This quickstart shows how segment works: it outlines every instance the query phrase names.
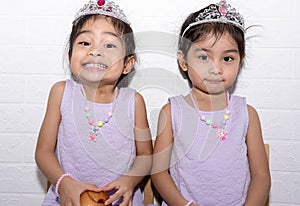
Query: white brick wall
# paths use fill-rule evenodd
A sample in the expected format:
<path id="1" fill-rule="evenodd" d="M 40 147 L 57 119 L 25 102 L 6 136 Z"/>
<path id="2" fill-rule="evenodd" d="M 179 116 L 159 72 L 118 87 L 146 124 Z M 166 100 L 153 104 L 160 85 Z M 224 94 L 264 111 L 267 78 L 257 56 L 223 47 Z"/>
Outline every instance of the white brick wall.
<path id="1" fill-rule="evenodd" d="M 34 152 L 37 135 L 44 113 L 49 89 L 54 82 L 66 78 L 68 71 L 63 68 L 64 48 L 66 40 L 70 30 L 72 18 L 76 10 L 85 0 L 63 0 L 40 1 L 30 0 L 13 2 L 9 0 L 2 0 L 0 10 L 0 23 L 1 27 L 0 40 L 0 178 L 0 205 L 28 206 L 39 205 L 44 197 L 46 181 L 42 174 L 38 170 L 34 161 Z M 262 27 L 253 28 L 248 34 L 257 36 L 248 41 L 247 48 L 247 61 L 244 69 L 240 76 L 236 93 L 247 97 L 249 102 L 257 108 L 261 118 L 265 143 L 270 143 L 270 162 L 272 177 L 272 186 L 270 198 L 272 206 L 289 206 L 300 205 L 300 138 L 299 134 L 300 120 L 300 41 L 299 37 L 300 32 L 299 13 L 300 1 L 296 0 L 276 1 L 272 0 L 264 0 L 262 5 L 260 0 L 230 0 L 244 15 L 248 24 L 258 24 Z M 179 74 L 173 49 L 180 25 L 187 14 L 211 2 L 210 0 L 168 1 L 154 0 L 150 1 L 130 0 L 117 0 L 128 15 L 136 32 L 137 39 L 144 40 L 150 37 L 157 37 L 149 44 L 151 51 L 140 40 L 138 44 L 138 53 L 140 61 L 136 68 L 136 74 L 129 85 L 139 90 L 145 97 L 153 134 L 155 134 L 156 120 L 159 109 L 166 101 L 168 96 L 183 93 L 188 90 L 186 83 Z"/>

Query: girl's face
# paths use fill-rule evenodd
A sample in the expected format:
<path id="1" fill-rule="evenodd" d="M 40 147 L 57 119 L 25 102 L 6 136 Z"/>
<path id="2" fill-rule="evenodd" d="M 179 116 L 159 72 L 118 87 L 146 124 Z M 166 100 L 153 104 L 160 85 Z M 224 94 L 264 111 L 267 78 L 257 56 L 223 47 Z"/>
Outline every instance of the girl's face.
<path id="1" fill-rule="evenodd" d="M 205 38 L 193 43 L 188 52 L 186 57 L 184 58 L 182 53 L 179 50 L 178 55 L 179 63 L 182 69 L 187 72 L 193 86 L 194 87 L 206 93 L 214 94 L 218 94 L 223 92 L 231 86 L 234 82 L 237 76 L 239 69 L 241 61 L 237 44 L 228 34 L 224 34 L 218 40 L 214 35 L 209 35 Z"/>
<path id="2" fill-rule="evenodd" d="M 134 63 L 134 58 L 128 58 L 124 64 L 125 54 L 125 48 L 121 39 L 112 25 L 109 20 L 102 16 L 98 16 L 97 18 L 88 20 L 84 25 L 81 30 L 75 41 L 74 41 L 72 54 L 70 58 L 70 65 L 73 75 L 85 83 L 99 83 L 100 81 L 105 84 L 115 85 L 118 81 L 122 73 L 125 74 L 130 72 Z"/>

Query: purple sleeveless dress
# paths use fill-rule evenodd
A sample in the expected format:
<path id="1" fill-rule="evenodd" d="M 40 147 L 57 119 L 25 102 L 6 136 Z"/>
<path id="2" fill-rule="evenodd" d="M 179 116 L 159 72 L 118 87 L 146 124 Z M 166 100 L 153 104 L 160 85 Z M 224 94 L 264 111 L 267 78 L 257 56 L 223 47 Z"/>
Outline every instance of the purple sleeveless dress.
<path id="1" fill-rule="evenodd" d="M 87 101 L 82 92 L 81 85 L 72 80 L 67 80 L 60 109 L 62 115 L 62 119 L 59 127 L 56 154 L 60 164 L 65 173 L 70 173 L 77 180 L 90 183 L 99 186 L 103 186 L 118 178 L 128 171 L 133 163 L 136 155 L 136 151 L 134 137 L 134 98 L 135 90 L 127 88 L 121 88 L 115 102 L 113 110 L 113 115 L 107 124 L 101 127 L 96 141 L 89 140 L 89 134 L 90 128 L 86 118 L 84 109 L 87 104 L 90 107 L 95 120 L 100 120 L 106 117 L 113 104 L 99 104 Z M 52 205 L 50 206 L 60 205 L 59 199 L 55 194 L 55 187 L 51 185 L 42 205 Z M 137 185 L 133 198 L 133 206 L 139 206 L 143 205 L 143 199 L 141 191 Z M 121 199 L 112 204 L 115 206 L 120 205 Z M 113 191 L 108 194 L 112 195 Z"/>
<path id="2" fill-rule="evenodd" d="M 199 118 L 198 111 L 187 103 L 182 95 L 170 98 L 174 143 L 170 166 L 170 173 L 181 194 L 188 200 L 192 200 L 199 205 L 204 206 L 242 206 L 245 202 L 250 180 L 250 174 L 247 155 L 247 147 L 245 141 L 248 125 L 248 112 L 245 98 L 235 96 L 231 96 L 229 103 L 230 116 L 226 123 L 225 129 L 228 132 L 226 140 L 222 140 L 216 137 L 216 130 L 208 126 Z M 225 110 L 210 112 L 202 112 L 208 119 L 212 119 L 216 122 L 221 121 L 225 113 Z M 163 206 L 167 205 L 164 201 Z"/>

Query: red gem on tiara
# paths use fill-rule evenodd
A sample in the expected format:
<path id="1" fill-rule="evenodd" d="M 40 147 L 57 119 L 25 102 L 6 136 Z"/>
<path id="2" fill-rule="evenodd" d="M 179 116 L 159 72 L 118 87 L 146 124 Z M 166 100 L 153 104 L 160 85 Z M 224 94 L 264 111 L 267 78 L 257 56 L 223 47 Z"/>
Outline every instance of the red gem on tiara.
<path id="1" fill-rule="evenodd" d="M 99 6 L 103 6 L 105 4 L 105 0 L 98 0 L 97 3 Z"/>

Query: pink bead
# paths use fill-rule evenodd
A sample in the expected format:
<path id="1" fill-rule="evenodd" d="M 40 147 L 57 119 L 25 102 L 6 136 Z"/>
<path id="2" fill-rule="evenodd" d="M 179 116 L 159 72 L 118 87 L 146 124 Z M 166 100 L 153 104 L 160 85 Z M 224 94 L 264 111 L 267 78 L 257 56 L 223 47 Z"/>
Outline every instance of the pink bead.
<path id="1" fill-rule="evenodd" d="M 203 121 L 207 120 L 205 119 L 207 118 L 203 115 L 201 115 L 200 119 Z"/>
<path id="2" fill-rule="evenodd" d="M 113 113 L 112 115 L 112 112 L 109 112 L 108 115 L 110 117 L 112 117 Z"/>
<path id="3" fill-rule="evenodd" d="M 91 125 L 95 124 L 94 123 L 94 121 L 91 117 L 89 120 L 88 118 L 88 123 Z"/>
<path id="4" fill-rule="evenodd" d="M 214 128 L 217 128 L 219 126 L 215 123 L 213 123 L 210 125 Z"/>
<path id="5" fill-rule="evenodd" d="M 90 110 L 89 106 L 85 106 L 85 111 L 89 111 Z"/>

